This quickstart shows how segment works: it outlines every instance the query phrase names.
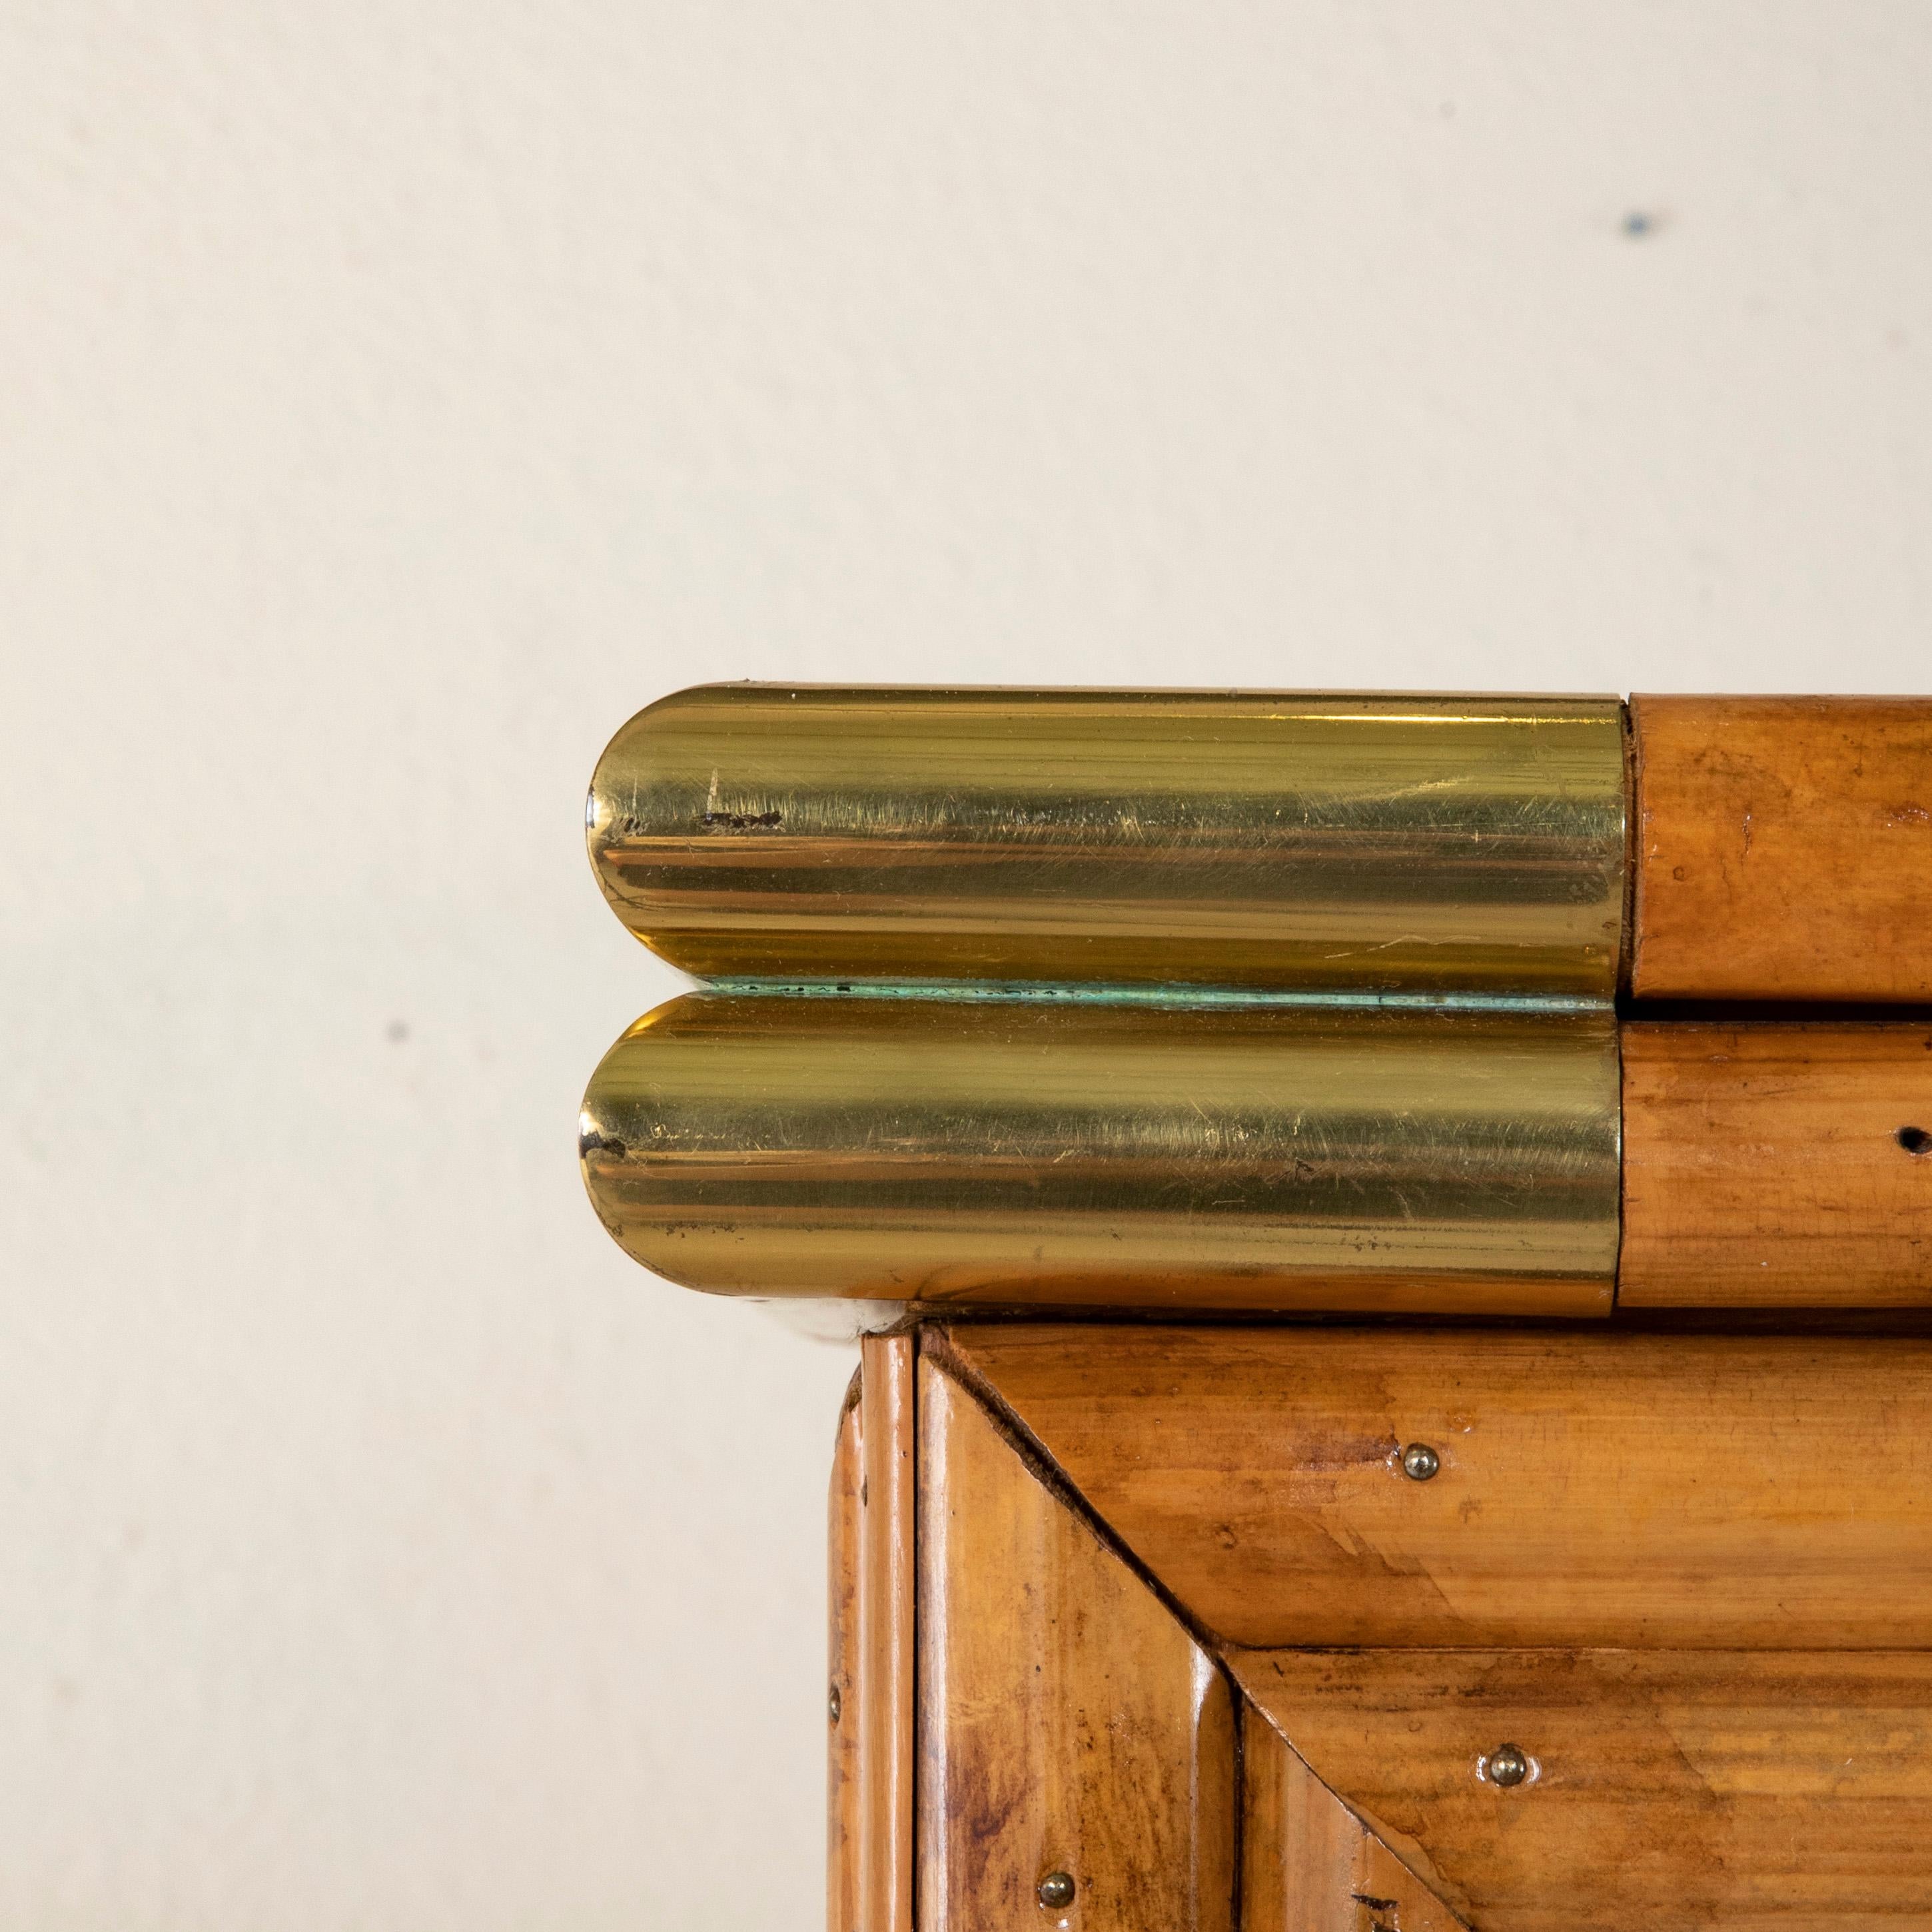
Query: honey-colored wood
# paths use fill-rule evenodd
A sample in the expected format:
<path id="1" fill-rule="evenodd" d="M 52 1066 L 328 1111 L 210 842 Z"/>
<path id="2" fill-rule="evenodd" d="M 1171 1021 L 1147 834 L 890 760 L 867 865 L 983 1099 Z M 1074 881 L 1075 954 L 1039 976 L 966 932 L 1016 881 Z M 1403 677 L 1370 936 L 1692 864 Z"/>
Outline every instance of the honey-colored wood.
<path id="1" fill-rule="evenodd" d="M 1232 1932 L 1234 1854 L 1234 1716 L 1226 1678 L 1154 1594 L 1032 1471 L 972 1397 L 927 1360 L 920 1367 L 920 1924 L 922 1932 Z M 1042 1879 L 1058 1872 L 1075 1880 L 1072 1903 L 1048 1910 L 1037 1894 Z"/>
<path id="2" fill-rule="evenodd" d="M 1630 984 L 1638 998 L 1896 1002 L 1932 1000 L 1932 699 L 1640 696 L 1631 699 L 1638 832 Z"/>
<path id="3" fill-rule="evenodd" d="M 1315 1775 L 1252 1704 L 1244 1704 L 1242 1717 L 1244 1789 L 1242 1932 L 1455 1932 L 1462 1922 Z"/>
<path id="4" fill-rule="evenodd" d="M 1618 1297 L 1624 1306 L 1922 1306 L 1932 1303 L 1932 1027 L 1920 1024 L 1634 1024 L 1623 1028 L 1624 1228 Z"/>
<path id="5" fill-rule="evenodd" d="M 857 1670 L 860 1932 L 910 1932 L 913 1912 L 915 1448 L 914 1342 L 911 1336 L 867 1336 L 862 1344 Z"/>
<path id="6" fill-rule="evenodd" d="M 1624 1646 L 1869 1649 L 1932 1644 L 1932 1508 L 1927 1506 L 1927 1444 L 1932 1441 L 1932 1343 L 1922 1339 L 1642 1334 L 1599 1329 L 1544 1331 L 1108 1328 L 1047 1324 L 952 1328 L 950 1349 L 1013 1411 L 1102 1520 L 1201 1625 L 1228 1642 L 1251 1646 Z M 1414 1442 L 1437 1452 L 1440 1473 L 1422 1482 L 1404 1474 L 1400 1451 Z"/>
<path id="7" fill-rule="evenodd" d="M 1682 1932 L 1717 1925 L 1732 1932 L 1838 1932 L 1932 1924 L 1932 1658 L 1918 1653 L 1383 1652 L 1236 1653 L 1229 1659 L 1244 1688 L 1324 1780 L 1396 1844 L 1414 1844 L 1441 1890 L 1486 1932 Z M 1478 1767 L 1504 1743 L 1515 1744 L 1534 1767 L 1531 1779 L 1509 1790 L 1488 1780 Z"/>
<path id="8" fill-rule="evenodd" d="M 858 1378 L 856 1376 L 839 1423 L 829 1492 L 828 1581 L 828 1676 L 827 1932 L 857 1932 L 860 1923 L 858 1756 L 860 1724 L 857 1684 L 860 1495 L 862 1478 Z"/>

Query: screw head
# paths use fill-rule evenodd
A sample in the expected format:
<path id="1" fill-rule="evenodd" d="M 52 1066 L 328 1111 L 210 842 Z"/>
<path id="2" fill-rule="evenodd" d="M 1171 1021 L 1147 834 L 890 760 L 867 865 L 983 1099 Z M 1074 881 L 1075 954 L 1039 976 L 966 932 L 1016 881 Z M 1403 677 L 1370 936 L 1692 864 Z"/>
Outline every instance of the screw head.
<path id="1" fill-rule="evenodd" d="M 1484 1762 L 1484 1769 L 1490 1782 L 1508 1789 L 1521 1784 L 1528 1775 L 1528 1765 L 1526 1755 L 1514 1744 L 1504 1743 L 1490 1753 Z"/>
<path id="2" fill-rule="evenodd" d="M 1405 1474 L 1411 1479 L 1419 1482 L 1429 1480 L 1436 1475 L 1440 1468 L 1439 1457 L 1436 1451 L 1427 1444 L 1418 1442 L 1408 1444 L 1402 1452 L 1401 1463 Z"/>
<path id="3" fill-rule="evenodd" d="M 1037 1888 L 1036 1895 L 1041 1905 L 1050 1910 L 1056 1910 L 1072 1904 L 1076 1888 L 1074 1879 L 1065 1871 L 1054 1871 L 1042 1878 Z"/>
<path id="4" fill-rule="evenodd" d="M 830 1721 L 835 1726 L 839 1723 L 842 1708 L 842 1699 L 838 1686 L 835 1684 L 830 1688 L 828 1702 Z"/>

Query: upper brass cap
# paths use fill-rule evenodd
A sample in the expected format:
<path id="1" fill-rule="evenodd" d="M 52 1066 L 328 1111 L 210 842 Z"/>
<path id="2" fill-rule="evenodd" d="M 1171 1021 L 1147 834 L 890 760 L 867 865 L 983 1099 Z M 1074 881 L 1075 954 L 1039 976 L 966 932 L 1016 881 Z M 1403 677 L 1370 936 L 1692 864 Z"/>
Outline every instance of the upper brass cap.
<path id="1" fill-rule="evenodd" d="M 694 688 L 656 703 L 622 728 L 598 763 L 589 801 L 589 848 L 600 884 L 620 920 L 665 959 L 706 979 L 890 982 L 974 980 L 1612 997 L 1619 967 L 1626 841 L 1623 707 L 1616 699 L 1317 695 L 1206 692 L 836 688 L 746 685 Z"/>

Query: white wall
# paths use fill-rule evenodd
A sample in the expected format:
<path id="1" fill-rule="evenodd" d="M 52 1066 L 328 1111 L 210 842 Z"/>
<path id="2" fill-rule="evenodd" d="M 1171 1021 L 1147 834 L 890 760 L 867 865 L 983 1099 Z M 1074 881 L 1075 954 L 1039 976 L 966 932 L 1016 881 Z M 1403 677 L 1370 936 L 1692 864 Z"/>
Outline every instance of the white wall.
<path id="1" fill-rule="evenodd" d="M 1912 0 L 1679 4 L 752 4 L 490 0 L 15 0 L 0 24 L 0 1925 L 136 1932 L 808 1928 L 820 1917 L 822 1484 L 847 1354 L 650 1280 L 605 1240 L 581 1198 L 572 1148 L 576 1096 L 604 1045 L 673 986 L 604 910 L 580 853 L 580 793 L 605 736 L 656 694 L 702 678 L 974 680 L 1568 688 L 1925 689 L 1932 591 L 1932 15 Z"/>

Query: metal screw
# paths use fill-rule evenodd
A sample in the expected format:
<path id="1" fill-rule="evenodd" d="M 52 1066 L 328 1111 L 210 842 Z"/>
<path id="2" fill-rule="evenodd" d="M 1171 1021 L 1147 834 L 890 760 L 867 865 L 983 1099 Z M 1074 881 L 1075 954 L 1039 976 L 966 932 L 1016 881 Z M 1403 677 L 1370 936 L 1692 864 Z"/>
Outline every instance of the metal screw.
<path id="1" fill-rule="evenodd" d="M 1419 1482 L 1428 1480 L 1436 1476 L 1441 1467 L 1438 1453 L 1426 1444 L 1411 1443 L 1402 1451 L 1401 1461 L 1404 1472 L 1411 1479 Z"/>
<path id="2" fill-rule="evenodd" d="M 829 1699 L 829 1714 L 831 1724 L 836 1726 L 840 1720 L 842 1707 L 842 1701 L 838 1688 L 835 1684 L 830 1688 Z"/>
<path id="3" fill-rule="evenodd" d="M 1491 1753 L 1484 1761 L 1484 1768 L 1490 1782 L 1507 1789 L 1522 1784 L 1528 1774 L 1528 1762 L 1524 1754 L 1515 1744 L 1505 1743 Z"/>
<path id="4" fill-rule="evenodd" d="M 1040 1904 L 1048 1909 L 1057 1910 L 1070 1904 L 1074 1898 L 1076 1888 L 1074 1879 L 1065 1871 L 1056 1871 L 1048 1875 L 1040 1882 L 1036 1894 Z"/>

